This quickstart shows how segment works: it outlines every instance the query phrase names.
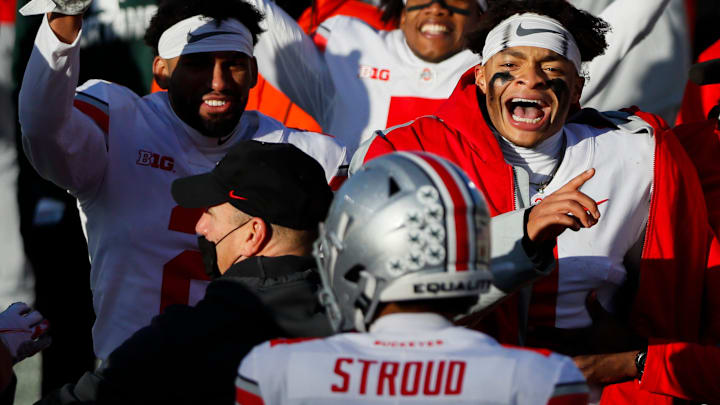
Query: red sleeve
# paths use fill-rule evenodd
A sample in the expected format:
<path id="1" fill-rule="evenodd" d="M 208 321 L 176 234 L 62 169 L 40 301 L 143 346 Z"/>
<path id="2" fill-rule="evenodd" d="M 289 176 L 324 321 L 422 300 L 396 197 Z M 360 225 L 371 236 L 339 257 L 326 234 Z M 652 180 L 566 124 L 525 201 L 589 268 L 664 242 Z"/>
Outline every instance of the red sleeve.
<path id="1" fill-rule="evenodd" d="M 547 404 L 550 405 L 584 405 L 588 404 L 588 400 L 589 398 L 587 393 L 582 393 L 580 394 L 575 394 L 556 396 L 550 398 Z"/>
<path id="2" fill-rule="evenodd" d="M 368 147 L 362 160 L 363 164 L 374 158 L 396 151 L 422 151 L 429 150 L 445 158 L 448 152 L 438 144 L 437 139 L 443 139 L 451 131 L 436 118 L 427 116 L 419 118 L 402 125 L 397 126 L 384 132 L 378 131 Z M 432 134 L 432 136 L 427 136 L 427 134 Z"/>
<path id="3" fill-rule="evenodd" d="M 361 20 L 378 30 L 391 30 L 397 27 L 394 21 L 382 22 L 382 12 L 378 7 L 359 0 L 324 0 L 316 2 L 317 7 L 314 11 L 312 7 L 308 7 L 298 19 L 298 24 L 308 33 L 314 31 L 320 23 L 331 17 L 338 15 L 350 16 Z"/>
<path id="4" fill-rule="evenodd" d="M 236 405 L 264 405 L 263 399 L 258 395 L 249 391 L 239 388 L 237 388 L 236 395 Z"/>
<path id="5" fill-rule="evenodd" d="M 363 164 L 375 158 L 386 154 L 391 153 L 397 150 L 393 144 L 389 139 L 384 136 L 379 135 L 374 137 L 363 158 L 362 161 Z"/>
<path id="6" fill-rule="evenodd" d="M 697 401 L 716 403 L 720 402 L 720 350 L 719 346 L 677 342 L 672 343 L 657 342 L 649 345 L 644 374 L 640 385 L 641 389 L 659 394 Z"/>
<path id="7" fill-rule="evenodd" d="M 560 383 L 556 385 L 553 393 L 547 403 L 549 405 L 584 405 L 588 404 L 589 397 L 587 384 L 583 381 L 576 381 L 578 382 Z"/>
<path id="8" fill-rule="evenodd" d="M 655 339 L 650 339 L 644 374 L 641 380 L 640 389 L 654 393 L 698 401 L 720 404 L 720 348 L 717 344 L 720 334 L 720 316 L 717 311 L 720 306 L 720 298 L 717 293 L 720 289 L 720 242 L 714 238 L 711 246 L 706 277 L 705 310 L 706 323 L 704 325 L 706 339 L 713 343 L 707 344 L 677 342 Z"/>
<path id="9" fill-rule="evenodd" d="M 257 382 L 251 380 L 239 375 L 236 381 L 236 405 L 264 405 L 264 402 L 261 396 L 260 390 Z"/>
<path id="10" fill-rule="evenodd" d="M 16 14 L 16 0 L 5 0 L 0 2 L 0 23 L 4 23 L 11 24 L 15 22 Z"/>
<path id="11" fill-rule="evenodd" d="M 707 206 L 709 221 L 716 236 L 720 236 L 720 204 L 716 203 L 720 200 L 720 166 L 717 161 L 720 156 L 720 133 L 717 129 L 718 121 L 715 119 L 676 126 L 673 131 L 693 163 L 700 179 Z"/>
<path id="12" fill-rule="evenodd" d="M 688 82 L 682 102 L 681 108 L 676 121 L 677 124 L 694 122 L 698 121 L 705 120 L 710 110 L 720 102 L 720 84 L 711 84 L 699 86 L 691 82 Z M 699 55 L 698 62 L 703 62 L 718 58 L 720 58 L 720 39 Z"/>

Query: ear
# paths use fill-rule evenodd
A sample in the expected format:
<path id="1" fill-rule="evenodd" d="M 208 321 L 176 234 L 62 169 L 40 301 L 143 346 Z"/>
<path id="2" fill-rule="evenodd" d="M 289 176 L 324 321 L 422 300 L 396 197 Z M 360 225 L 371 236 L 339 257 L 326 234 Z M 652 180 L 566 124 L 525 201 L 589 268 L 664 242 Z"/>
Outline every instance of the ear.
<path id="1" fill-rule="evenodd" d="M 255 57 L 252 57 L 250 61 L 252 71 L 251 84 L 250 88 L 254 88 L 256 86 L 258 79 L 258 68 L 257 61 Z"/>
<path id="2" fill-rule="evenodd" d="M 161 89 L 166 90 L 168 89 L 170 80 L 170 67 L 167 60 L 158 56 L 156 56 L 153 61 L 152 71 L 155 81 Z"/>
<path id="3" fill-rule="evenodd" d="M 475 68 L 475 81 L 476 85 L 480 88 L 483 93 L 487 94 L 487 84 L 485 76 L 485 70 L 483 66 L 481 65 L 476 65 Z"/>
<path id="4" fill-rule="evenodd" d="M 264 247 L 266 243 L 266 239 L 269 234 L 268 225 L 261 219 L 257 217 L 253 217 L 248 225 L 249 232 L 246 234 L 242 243 L 238 250 L 241 255 L 247 257 L 251 257 L 257 255 Z"/>

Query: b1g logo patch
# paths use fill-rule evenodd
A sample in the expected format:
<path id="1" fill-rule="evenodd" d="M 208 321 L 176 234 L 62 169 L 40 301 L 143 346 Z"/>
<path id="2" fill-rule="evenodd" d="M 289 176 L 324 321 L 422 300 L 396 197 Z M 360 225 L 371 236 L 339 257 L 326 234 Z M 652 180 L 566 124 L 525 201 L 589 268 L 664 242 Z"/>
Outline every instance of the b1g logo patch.
<path id="1" fill-rule="evenodd" d="M 389 81 L 390 77 L 390 69 L 381 69 L 365 65 L 359 65 L 358 78 L 364 78 L 383 81 Z"/>
<path id="2" fill-rule="evenodd" d="M 174 158 L 167 156 L 162 156 L 156 153 L 144 150 L 138 150 L 138 156 L 136 164 L 140 166 L 147 166 L 167 171 L 172 171 L 174 167 Z"/>

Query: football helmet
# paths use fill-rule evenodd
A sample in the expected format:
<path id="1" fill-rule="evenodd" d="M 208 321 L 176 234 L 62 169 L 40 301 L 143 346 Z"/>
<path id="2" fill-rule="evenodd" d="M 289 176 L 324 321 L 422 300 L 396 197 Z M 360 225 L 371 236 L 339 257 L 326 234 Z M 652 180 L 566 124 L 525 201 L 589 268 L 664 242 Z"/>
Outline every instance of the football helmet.
<path id="1" fill-rule="evenodd" d="M 319 239 L 315 242 L 314 251 L 322 281 L 320 299 L 336 332 L 354 330 L 364 332 L 373 320 L 379 303 L 386 302 L 478 296 L 489 288 L 492 277 L 489 267 L 490 249 L 488 208 L 481 194 L 460 168 L 446 160 L 431 154 L 418 152 L 398 152 L 379 157 L 369 162 L 343 184 L 336 194 L 325 222 L 320 224 Z"/>

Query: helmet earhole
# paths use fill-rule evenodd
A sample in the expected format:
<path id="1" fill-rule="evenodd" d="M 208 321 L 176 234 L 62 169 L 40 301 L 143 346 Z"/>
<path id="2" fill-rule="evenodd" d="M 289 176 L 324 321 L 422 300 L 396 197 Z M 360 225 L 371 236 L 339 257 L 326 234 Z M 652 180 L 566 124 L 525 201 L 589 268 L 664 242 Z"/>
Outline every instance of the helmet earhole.
<path id="1" fill-rule="evenodd" d="M 400 188 L 396 181 L 395 182 L 394 178 L 390 177 L 389 182 L 389 196 L 392 196 L 400 191 Z"/>
<path id="2" fill-rule="evenodd" d="M 354 266 L 349 270 L 345 273 L 344 278 L 348 281 L 352 283 L 356 284 L 359 282 L 360 278 L 360 272 L 364 270 L 366 268 L 363 266 L 358 264 Z"/>

